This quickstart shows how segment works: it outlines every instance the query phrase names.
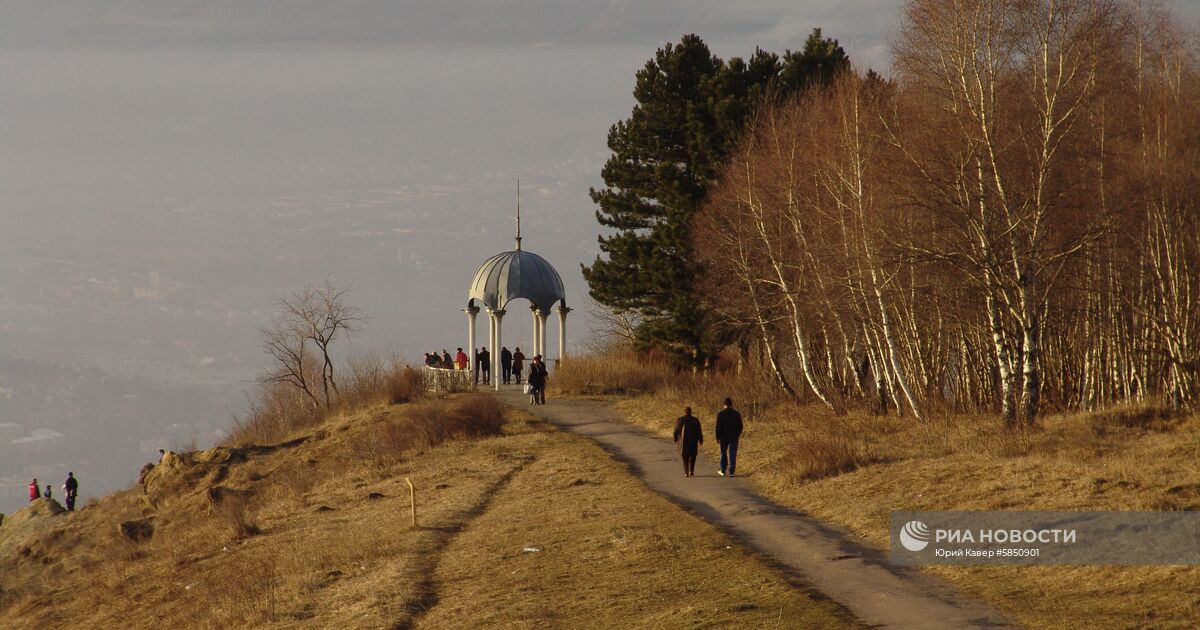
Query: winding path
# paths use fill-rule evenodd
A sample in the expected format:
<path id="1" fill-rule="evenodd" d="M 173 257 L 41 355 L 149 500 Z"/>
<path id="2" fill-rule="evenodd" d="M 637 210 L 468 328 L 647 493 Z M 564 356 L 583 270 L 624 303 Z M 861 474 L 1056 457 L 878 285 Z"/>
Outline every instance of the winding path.
<path id="1" fill-rule="evenodd" d="M 650 488 L 720 527 L 760 553 L 797 574 L 822 593 L 846 607 L 864 623 L 881 628 L 984 628 L 1011 627 L 1012 623 L 986 605 L 959 594 L 952 586 L 914 570 L 889 565 L 883 552 L 861 545 L 842 529 L 770 501 L 757 494 L 748 480 L 723 478 L 711 473 L 684 479 L 674 445 L 624 422 L 619 412 L 607 403 L 575 400 L 551 400 L 544 406 L 528 406 L 528 398 L 514 387 L 505 389 L 498 394 L 508 405 L 527 410 L 567 431 L 588 437 L 634 469 Z M 701 464 L 705 471 L 715 470 L 716 465 L 708 461 Z"/>

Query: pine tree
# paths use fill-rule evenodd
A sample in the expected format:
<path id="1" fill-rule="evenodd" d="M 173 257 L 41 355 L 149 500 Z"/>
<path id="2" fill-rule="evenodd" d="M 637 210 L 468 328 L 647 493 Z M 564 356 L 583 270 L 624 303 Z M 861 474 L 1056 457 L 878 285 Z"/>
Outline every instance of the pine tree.
<path id="1" fill-rule="evenodd" d="M 677 44 L 664 46 L 637 74 L 634 95 L 637 102 L 630 117 L 611 127 L 607 143 L 613 153 L 601 172 L 607 188 L 590 192 L 599 207 L 596 220 L 616 233 L 598 238 L 602 255 L 583 271 L 593 298 L 615 311 L 637 315 L 636 340 L 644 348 L 659 347 L 684 362 L 701 365 L 727 341 L 707 330 L 705 314 L 691 295 L 696 270 L 692 260 L 691 218 L 698 209 L 755 105 L 769 92 L 786 95 L 817 81 L 827 81 L 846 61 L 845 54 L 835 41 L 823 39 L 818 28 L 800 53 L 787 52 L 784 59 L 759 49 L 749 60 L 735 58 L 726 63 L 714 55 L 697 35 L 687 35 Z"/>

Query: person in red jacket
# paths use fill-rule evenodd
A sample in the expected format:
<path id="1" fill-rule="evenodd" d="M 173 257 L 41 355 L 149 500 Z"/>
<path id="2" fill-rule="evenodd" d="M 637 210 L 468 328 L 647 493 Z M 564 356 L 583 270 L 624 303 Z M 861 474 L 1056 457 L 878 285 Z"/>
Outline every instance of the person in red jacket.
<path id="1" fill-rule="evenodd" d="M 29 499 L 31 502 L 37 500 L 41 496 L 40 487 L 36 478 L 31 481 L 29 488 Z"/>
<path id="2" fill-rule="evenodd" d="M 455 357 L 455 364 L 458 370 L 463 370 L 468 368 L 469 358 L 460 346 L 457 350 Z"/>

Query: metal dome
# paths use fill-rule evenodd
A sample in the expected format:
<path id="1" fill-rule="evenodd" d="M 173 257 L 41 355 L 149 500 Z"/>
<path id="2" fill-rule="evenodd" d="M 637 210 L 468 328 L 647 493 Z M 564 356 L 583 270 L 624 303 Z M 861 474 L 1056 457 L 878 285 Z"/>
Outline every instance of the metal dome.
<path id="1" fill-rule="evenodd" d="M 473 305 L 496 309 L 504 309 L 509 301 L 516 299 L 526 299 L 546 313 L 556 301 L 565 301 L 564 285 L 558 273 L 549 262 L 536 254 L 519 249 L 518 243 L 518 249 L 497 254 L 484 262 L 475 273 L 470 286 L 469 297 Z"/>

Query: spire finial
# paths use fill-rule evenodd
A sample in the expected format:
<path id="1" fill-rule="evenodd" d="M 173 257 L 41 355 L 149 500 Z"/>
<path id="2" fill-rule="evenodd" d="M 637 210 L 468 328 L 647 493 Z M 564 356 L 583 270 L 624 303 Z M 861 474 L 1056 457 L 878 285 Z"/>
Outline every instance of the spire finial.
<path id="1" fill-rule="evenodd" d="M 518 178 L 517 181 L 517 203 L 516 226 L 516 250 L 521 250 L 521 244 L 520 215 L 520 183 Z"/>

